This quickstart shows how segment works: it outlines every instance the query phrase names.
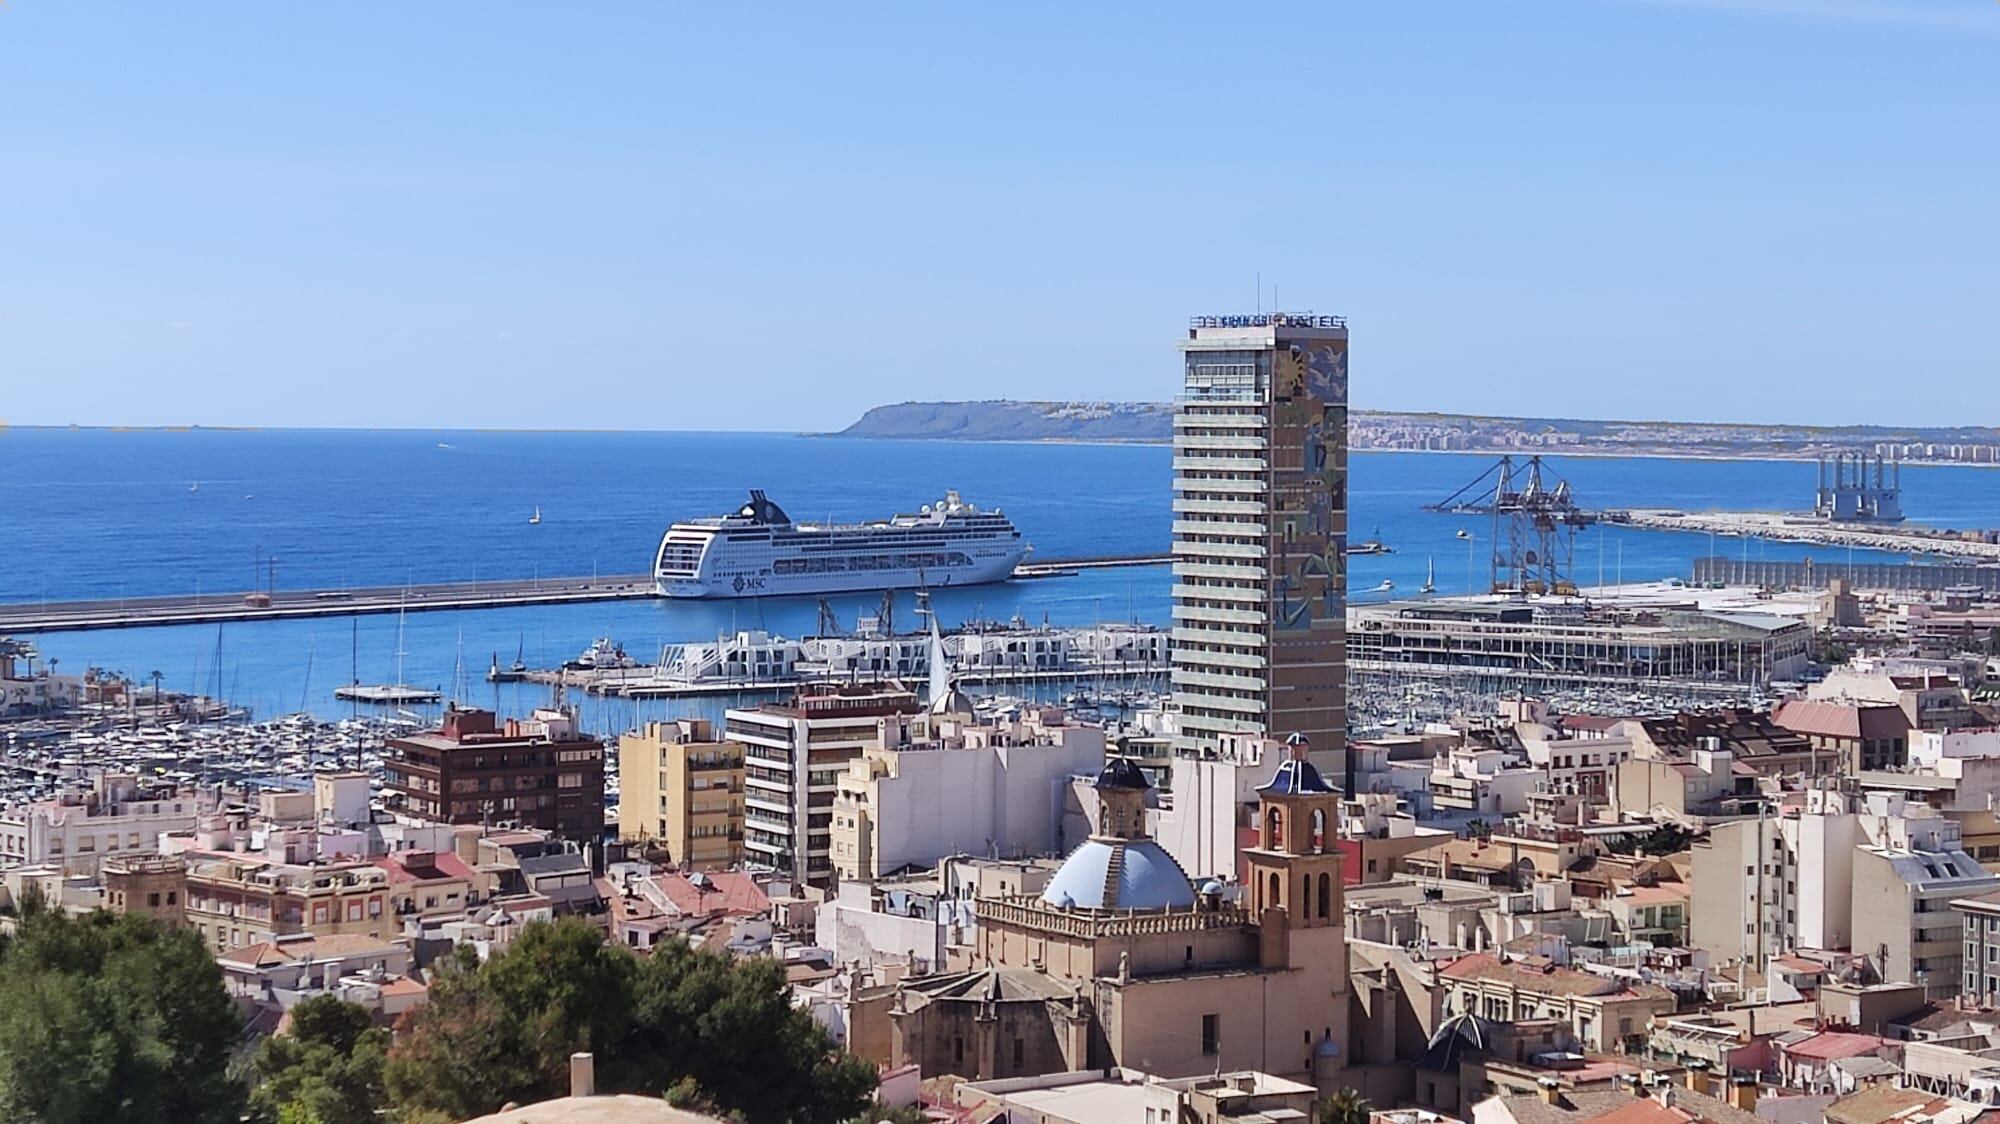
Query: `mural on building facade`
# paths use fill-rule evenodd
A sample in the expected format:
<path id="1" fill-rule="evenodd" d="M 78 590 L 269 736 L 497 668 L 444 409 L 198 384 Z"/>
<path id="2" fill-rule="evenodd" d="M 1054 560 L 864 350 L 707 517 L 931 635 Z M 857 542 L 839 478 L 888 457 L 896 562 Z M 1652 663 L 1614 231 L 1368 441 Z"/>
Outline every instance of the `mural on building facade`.
<path id="1" fill-rule="evenodd" d="M 1345 600 L 1345 446 L 1347 367 L 1345 344 L 1315 345 L 1295 344 L 1276 355 L 1273 372 L 1276 438 L 1273 449 L 1300 448 L 1300 463 L 1274 465 L 1273 514 L 1278 518 L 1283 534 L 1274 591 L 1274 614 L 1279 628 L 1308 629 L 1316 622 L 1343 620 Z"/>

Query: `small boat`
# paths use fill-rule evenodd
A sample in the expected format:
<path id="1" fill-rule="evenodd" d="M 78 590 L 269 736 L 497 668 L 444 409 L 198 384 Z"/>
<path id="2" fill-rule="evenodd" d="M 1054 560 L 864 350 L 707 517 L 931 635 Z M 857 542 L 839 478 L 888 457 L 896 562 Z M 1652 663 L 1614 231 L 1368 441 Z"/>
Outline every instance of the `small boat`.
<path id="1" fill-rule="evenodd" d="M 564 665 L 566 669 L 582 671 L 599 670 L 616 670 L 631 667 L 633 663 L 622 647 L 606 636 L 596 640 L 577 657 Z"/>
<path id="2" fill-rule="evenodd" d="M 1471 532 L 1468 529 L 1462 528 L 1456 532 L 1456 538 L 1460 540 L 1469 540 L 1473 537 Z"/>
<path id="3" fill-rule="evenodd" d="M 1436 592 L 1434 565 L 1434 560 L 1427 559 L 1427 574 L 1426 579 L 1419 591 L 1422 595 L 1429 595 Z"/>
<path id="4" fill-rule="evenodd" d="M 199 481 L 195 482 L 191 482 L 189 490 L 192 493 L 199 491 Z"/>
<path id="5" fill-rule="evenodd" d="M 532 525 L 538 524 L 543 520 L 538 505 L 534 509 L 528 522 Z"/>
<path id="6" fill-rule="evenodd" d="M 437 442 L 437 448 L 445 450 L 450 450 L 454 448 L 454 446 L 448 443 L 442 442 Z"/>
<path id="7" fill-rule="evenodd" d="M 1354 556 L 1384 555 L 1393 553 L 1393 549 L 1381 541 L 1378 527 L 1374 536 L 1362 542 L 1350 545 L 1345 552 L 1349 555 Z"/>
<path id="8" fill-rule="evenodd" d="M 1393 581 L 1389 579 L 1384 579 L 1379 585 L 1375 587 L 1375 592 L 1386 593 L 1395 590 L 1395 585 Z"/>

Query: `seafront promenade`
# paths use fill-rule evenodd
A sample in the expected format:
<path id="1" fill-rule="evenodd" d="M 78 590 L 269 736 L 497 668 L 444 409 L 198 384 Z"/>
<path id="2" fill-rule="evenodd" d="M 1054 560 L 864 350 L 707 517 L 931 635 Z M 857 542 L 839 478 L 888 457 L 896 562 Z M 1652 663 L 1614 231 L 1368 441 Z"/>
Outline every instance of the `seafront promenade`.
<path id="1" fill-rule="evenodd" d="M 208 594 L 0 604 L 0 635 L 116 628 L 490 608 L 641 599 L 656 596 L 650 573 L 303 590 L 274 589 L 243 594 Z M 1015 579 L 1058 577 L 1082 570 L 1163 564 L 1171 559 L 1164 554 L 1045 559 L 1017 566 Z"/>

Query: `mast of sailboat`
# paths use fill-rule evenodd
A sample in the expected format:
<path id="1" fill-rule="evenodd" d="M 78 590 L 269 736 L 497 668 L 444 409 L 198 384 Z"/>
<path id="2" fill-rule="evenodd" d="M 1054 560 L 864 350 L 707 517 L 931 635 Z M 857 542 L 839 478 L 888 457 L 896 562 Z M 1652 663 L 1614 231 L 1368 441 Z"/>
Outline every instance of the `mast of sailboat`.
<path id="1" fill-rule="evenodd" d="M 350 663 L 351 685 L 358 686 L 360 682 L 358 674 L 358 615 L 351 619 Z M 350 695 L 350 718 L 358 718 L 358 696 Z"/>
<path id="2" fill-rule="evenodd" d="M 399 603 L 398 630 L 395 654 L 396 664 L 396 676 L 395 685 L 399 688 L 404 687 L 404 658 L 406 654 L 404 643 L 404 630 L 406 615 L 406 599 Z"/>

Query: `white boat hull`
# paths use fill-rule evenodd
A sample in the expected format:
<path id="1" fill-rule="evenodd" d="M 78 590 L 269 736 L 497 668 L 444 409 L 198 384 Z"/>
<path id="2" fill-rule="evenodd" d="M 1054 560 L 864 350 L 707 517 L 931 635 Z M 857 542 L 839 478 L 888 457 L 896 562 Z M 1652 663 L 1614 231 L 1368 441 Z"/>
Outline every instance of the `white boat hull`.
<path id="1" fill-rule="evenodd" d="M 941 588 L 1006 581 L 1027 552 L 1016 545 L 994 553 L 974 552 L 969 566 L 920 570 L 912 568 L 871 570 L 845 573 L 775 574 L 769 566 L 741 568 L 730 574 L 714 573 L 691 579 L 661 577 L 656 583 L 656 590 L 661 597 L 688 599 L 722 599 L 748 597 L 809 596 L 833 593 L 879 591 L 888 589 Z"/>

